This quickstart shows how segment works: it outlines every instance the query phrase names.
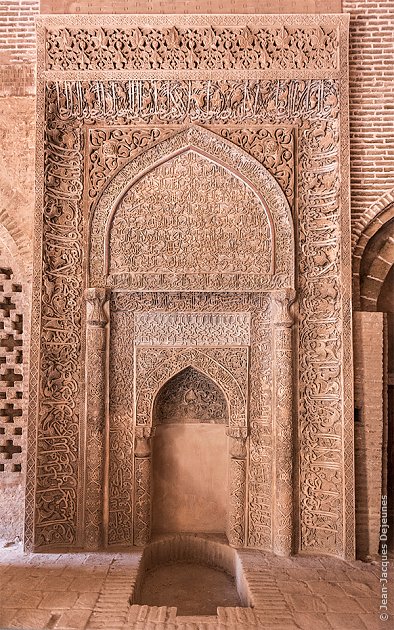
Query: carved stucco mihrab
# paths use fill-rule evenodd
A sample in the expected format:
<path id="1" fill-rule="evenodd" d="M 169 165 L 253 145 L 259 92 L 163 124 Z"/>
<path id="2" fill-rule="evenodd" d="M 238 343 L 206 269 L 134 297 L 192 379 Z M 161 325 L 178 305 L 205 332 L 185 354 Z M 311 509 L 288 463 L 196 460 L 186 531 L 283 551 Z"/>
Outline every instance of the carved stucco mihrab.
<path id="1" fill-rule="evenodd" d="M 213 381 L 223 392 L 228 403 L 227 431 L 231 441 L 228 468 L 230 482 L 228 500 L 228 519 L 226 531 L 230 545 L 241 546 L 245 545 L 246 529 L 246 488 L 247 484 L 246 471 L 246 450 L 244 446 L 247 436 L 248 356 L 248 348 L 224 347 L 210 348 L 141 348 L 136 349 L 136 438 L 139 443 L 140 453 L 136 453 L 136 468 L 143 461 L 143 466 L 136 482 L 136 489 L 143 491 L 145 502 L 136 505 L 134 517 L 134 543 L 143 545 L 150 540 L 151 491 L 150 484 L 152 473 L 150 439 L 154 434 L 154 413 L 156 397 L 165 385 L 179 373 L 191 367 L 197 370 Z M 228 343 L 228 339 L 224 336 L 220 341 L 225 347 Z M 145 446 L 141 450 L 141 441 Z M 241 447 L 235 447 L 239 442 Z"/>
<path id="2" fill-rule="evenodd" d="M 290 358 L 295 354 L 287 315 L 279 319 L 277 300 L 271 309 L 271 298 L 214 291 L 273 290 L 292 286 L 291 248 L 282 229 L 293 222 L 287 204 L 293 207 L 297 238 L 297 274 L 298 312 L 296 334 L 298 365 L 298 424 L 299 534 L 295 549 L 352 556 L 354 550 L 352 488 L 352 466 L 350 309 L 347 142 L 347 16 L 274 16 L 228 16 L 218 25 L 216 16 L 156 16 L 147 31 L 163 32 L 155 68 L 130 69 L 134 63 L 146 63 L 147 19 L 140 15 L 128 21 L 89 16 L 66 19 L 44 18 L 40 24 L 39 79 L 42 89 L 38 101 L 39 127 L 35 284 L 34 288 L 30 415 L 30 435 L 37 433 L 37 455 L 29 453 L 25 544 L 37 548 L 87 544 L 89 528 L 114 543 L 132 540 L 134 525 L 130 498 L 135 490 L 135 507 L 141 522 L 147 517 L 149 467 L 145 451 L 149 440 L 143 424 L 134 450 L 132 427 L 136 417 L 129 379 L 136 369 L 130 343 L 134 328 L 128 311 L 250 313 L 248 460 L 235 457 L 232 478 L 235 515 L 240 513 L 239 505 L 247 505 L 247 518 L 232 528 L 251 545 L 287 553 L 291 550 L 292 472 L 285 457 L 294 437 L 289 434 Z M 218 277 L 216 284 L 142 282 L 138 287 L 121 277 L 118 288 L 173 291 L 178 293 L 117 293 L 112 299 L 110 331 L 110 416 L 107 428 L 110 441 L 108 531 L 100 532 L 99 516 L 86 507 L 83 488 L 97 488 L 97 460 L 88 465 L 84 481 L 84 452 L 79 449 L 86 431 L 88 454 L 97 450 L 97 433 L 84 416 L 83 366 L 86 345 L 100 358 L 101 333 L 91 331 L 85 336 L 84 291 L 89 249 L 91 273 L 88 286 L 105 289 L 105 220 L 97 218 L 114 209 L 132 179 L 164 157 L 159 148 L 162 141 L 175 144 L 183 135 L 196 134 L 213 160 L 218 161 L 215 146 L 226 153 L 224 168 L 231 166 L 266 196 L 279 246 L 277 266 L 286 265 L 282 274 L 248 286 Z M 260 150 L 259 136 L 276 138 L 279 127 L 297 137 L 297 157 L 284 157 L 283 148 Z M 216 52 L 208 53 L 204 44 L 193 62 L 181 60 L 189 35 L 194 44 L 211 23 Z M 231 42 L 230 52 L 214 70 L 207 69 L 225 40 Z M 114 41 L 121 42 L 115 62 L 125 69 L 117 71 L 105 56 Z M 209 125 L 211 133 L 226 140 L 215 141 L 189 125 Z M 43 76 L 46 27 L 50 33 L 48 71 Z M 69 45 L 72 30 L 83 52 L 76 56 Z M 278 181 L 256 173 L 256 158 Z M 233 453 L 244 453 L 240 435 L 231 448 Z M 138 40 L 134 47 L 124 43 L 132 31 Z M 94 382 L 88 379 L 87 401 L 94 395 Z M 92 227 L 90 232 L 86 208 L 92 203 Z M 254 62 L 256 49 L 266 52 Z M 241 56 L 245 41 L 250 55 Z M 138 348 L 147 354 L 158 348 Z M 246 153 L 235 153 L 237 143 Z M 43 250 L 41 281 L 41 242 Z"/>

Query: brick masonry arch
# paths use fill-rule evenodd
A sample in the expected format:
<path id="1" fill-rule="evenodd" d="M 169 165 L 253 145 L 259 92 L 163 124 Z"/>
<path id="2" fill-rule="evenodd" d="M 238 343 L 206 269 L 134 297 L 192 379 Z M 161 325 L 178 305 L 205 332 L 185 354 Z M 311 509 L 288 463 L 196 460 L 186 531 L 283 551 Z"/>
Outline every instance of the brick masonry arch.
<path id="1" fill-rule="evenodd" d="M 394 261 L 394 200 L 378 212 L 364 228 L 360 235 L 353 253 L 353 305 L 356 310 L 375 311 L 381 287 Z M 373 255 L 370 254 L 373 246 Z"/>

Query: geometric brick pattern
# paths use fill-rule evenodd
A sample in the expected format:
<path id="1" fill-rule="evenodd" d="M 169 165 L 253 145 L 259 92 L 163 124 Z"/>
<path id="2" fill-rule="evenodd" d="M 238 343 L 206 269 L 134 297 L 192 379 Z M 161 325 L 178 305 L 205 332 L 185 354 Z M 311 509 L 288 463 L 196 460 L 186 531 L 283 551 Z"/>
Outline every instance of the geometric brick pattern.
<path id="1" fill-rule="evenodd" d="M 23 321 L 22 287 L 13 277 L 13 272 L 11 268 L 3 266 L 0 270 L 0 473 L 22 473 L 22 455 L 24 436 L 22 400 L 23 400 Z"/>

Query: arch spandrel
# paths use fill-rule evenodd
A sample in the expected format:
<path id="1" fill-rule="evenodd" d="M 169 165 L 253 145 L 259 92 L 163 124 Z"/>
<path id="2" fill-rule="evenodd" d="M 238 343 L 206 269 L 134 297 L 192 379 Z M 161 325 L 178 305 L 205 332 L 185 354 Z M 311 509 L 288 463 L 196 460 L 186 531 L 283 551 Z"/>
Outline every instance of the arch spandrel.
<path id="1" fill-rule="evenodd" d="M 114 177 L 105 190 L 96 207 L 92 218 L 90 240 L 90 286 L 106 286 L 138 290 L 243 290 L 254 291 L 294 286 L 294 238 L 291 212 L 286 199 L 278 183 L 259 162 L 230 142 L 205 129 L 192 127 L 169 138 L 149 149 L 129 163 Z M 143 181 L 149 184 L 149 179 L 157 175 L 164 177 L 169 164 L 173 167 L 175 159 L 184 167 L 186 156 L 199 156 L 194 159 L 200 168 L 204 162 L 212 172 L 211 184 L 217 179 L 218 191 L 211 187 L 211 198 L 222 194 L 228 207 L 233 197 L 242 208 L 246 201 L 253 210 L 240 219 L 245 225 L 245 238 L 241 229 L 237 255 L 232 263 L 230 256 L 220 258 L 220 251 L 215 253 L 216 266 L 208 261 L 189 272 L 185 269 L 167 271 L 166 265 L 152 265 L 149 274 L 128 267 L 128 262 L 120 256 L 117 265 L 111 265 L 110 249 L 120 252 L 122 247 L 114 245 L 112 226 L 117 231 L 120 221 L 117 212 L 124 210 L 127 199 L 136 201 L 140 190 L 140 200 L 144 203 Z M 252 271 L 241 267 L 240 261 L 250 255 L 251 244 L 260 254 L 260 268 L 255 267 Z M 255 233 L 262 245 L 259 251 L 257 242 L 253 242 L 248 221 L 259 226 Z M 198 248 L 194 243 L 186 254 L 192 262 L 198 253 Z M 203 237 L 199 251 L 206 251 Z M 138 251 L 138 239 L 131 245 Z M 227 250 L 223 241 L 222 249 Z"/>

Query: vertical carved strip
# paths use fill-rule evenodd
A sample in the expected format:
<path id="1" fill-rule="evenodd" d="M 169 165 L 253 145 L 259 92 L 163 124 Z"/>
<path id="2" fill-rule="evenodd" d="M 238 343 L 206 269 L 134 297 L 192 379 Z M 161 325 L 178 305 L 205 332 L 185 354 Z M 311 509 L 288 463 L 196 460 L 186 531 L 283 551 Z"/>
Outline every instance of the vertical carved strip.
<path id="1" fill-rule="evenodd" d="M 274 294 L 273 300 L 274 308 L 275 380 L 275 424 L 276 458 L 275 494 L 274 498 L 275 510 L 274 545 L 274 551 L 278 554 L 287 556 L 291 555 L 292 549 L 293 515 L 293 433 L 292 426 L 293 422 L 292 367 L 292 319 L 289 312 L 290 303 L 294 298 L 294 292 L 279 294 Z"/>
<path id="2" fill-rule="evenodd" d="M 229 502 L 228 529 L 227 533 L 229 544 L 235 547 L 241 547 L 245 545 L 246 532 L 245 523 L 246 495 L 246 458 L 247 454 L 246 443 L 247 430 L 233 427 L 227 429 L 230 441 L 230 457 L 229 484 Z"/>
<path id="3" fill-rule="evenodd" d="M 299 193 L 299 340 L 299 391 L 300 481 L 300 547 L 303 552 L 343 554 L 343 506 L 344 487 L 343 464 L 343 414 L 342 355 L 344 331 L 341 310 L 343 286 L 340 254 L 339 169 L 339 123 L 336 119 L 303 124 L 299 138 L 300 164 Z"/>
<path id="4" fill-rule="evenodd" d="M 87 289 L 86 296 L 88 309 L 86 343 L 86 377 L 87 415 L 86 438 L 86 490 L 85 513 L 85 547 L 92 550 L 100 548 L 103 544 L 103 507 L 104 485 L 103 469 L 104 465 L 106 394 L 106 329 L 107 319 L 104 306 L 108 298 L 106 289 Z"/>
<path id="5" fill-rule="evenodd" d="M 116 294 L 112 294 L 111 308 L 110 361 L 109 422 L 109 469 L 108 492 L 109 497 L 108 516 L 108 545 L 133 544 L 133 508 L 134 466 L 133 403 L 134 358 L 133 349 L 133 331 L 134 323 L 133 308 L 125 312 L 118 312 L 114 306 Z"/>
<path id="6" fill-rule="evenodd" d="M 42 214 L 42 251 L 37 249 L 36 266 L 42 268 L 41 298 L 36 292 L 35 298 L 40 304 L 40 319 L 34 316 L 35 324 L 32 335 L 32 349 L 39 350 L 40 363 L 31 370 L 34 384 L 35 372 L 39 370 L 37 386 L 38 394 L 36 490 L 35 499 L 35 548 L 55 545 L 72 546 L 78 544 L 78 524 L 81 507 L 79 500 L 79 452 L 81 377 L 81 317 L 83 297 L 82 284 L 82 244 L 83 240 L 81 203 L 82 193 L 83 136 L 78 124 L 71 120 L 67 124 L 52 119 L 48 112 L 45 142 L 45 152 L 44 207 L 38 209 Z M 30 408 L 35 421 L 35 410 Z"/>
<path id="7" fill-rule="evenodd" d="M 141 546 L 146 544 L 150 541 L 151 533 L 151 508 L 152 494 L 151 490 L 152 476 L 151 445 L 151 437 L 153 437 L 154 429 L 146 427 L 136 427 L 135 432 L 135 494 L 134 499 L 135 503 L 134 516 L 134 545 Z"/>
<path id="8" fill-rule="evenodd" d="M 269 321 L 271 304 L 267 299 L 264 310 L 253 315 L 251 327 L 251 336 L 250 387 L 251 393 L 249 410 L 250 420 L 248 493 L 248 546 L 269 550 L 272 550 L 272 490 L 273 486 L 272 475 L 273 450 L 272 427 L 272 335 Z"/>

